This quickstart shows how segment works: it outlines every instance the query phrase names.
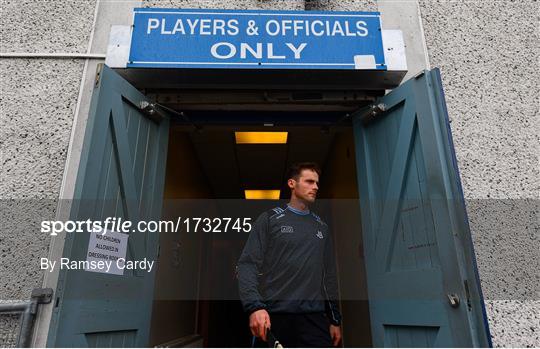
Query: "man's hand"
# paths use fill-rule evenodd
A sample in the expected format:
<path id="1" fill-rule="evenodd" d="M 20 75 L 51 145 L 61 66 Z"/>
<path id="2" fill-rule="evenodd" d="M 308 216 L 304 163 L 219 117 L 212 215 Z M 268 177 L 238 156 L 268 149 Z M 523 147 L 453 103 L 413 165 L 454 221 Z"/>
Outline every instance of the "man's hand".
<path id="1" fill-rule="evenodd" d="M 249 318 L 250 324 L 251 334 L 263 340 L 266 341 L 266 329 L 271 327 L 270 319 L 269 315 L 267 311 L 263 309 L 251 313 Z"/>
<path id="2" fill-rule="evenodd" d="M 338 346 L 341 340 L 341 328 L 340 326 L 330 325 L 330 334 L 332 339 L 332 343 L 334 347 Z"/>

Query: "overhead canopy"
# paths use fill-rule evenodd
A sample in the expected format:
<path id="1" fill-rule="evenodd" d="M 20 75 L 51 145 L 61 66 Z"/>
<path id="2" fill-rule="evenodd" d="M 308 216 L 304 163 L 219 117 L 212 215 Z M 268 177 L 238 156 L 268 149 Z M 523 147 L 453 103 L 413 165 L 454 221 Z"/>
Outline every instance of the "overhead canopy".
<path id="1" fill-rule="evenodd" d="M 269 70 L 243 69 L 225 70 L 190 68 L 120 68 L 114 70 L 137 88 L 156 89 L 266 89 L 281 90 L 285 89 L 294 90 L 359 90 L 363 91 L 392 89 L 400 84 L 407 71 L 403 70 L 395 71 L 391 70 L 383 71 L 361 70 L 307 70 L 303 69 L 293 70 L 275 69 Z"/>

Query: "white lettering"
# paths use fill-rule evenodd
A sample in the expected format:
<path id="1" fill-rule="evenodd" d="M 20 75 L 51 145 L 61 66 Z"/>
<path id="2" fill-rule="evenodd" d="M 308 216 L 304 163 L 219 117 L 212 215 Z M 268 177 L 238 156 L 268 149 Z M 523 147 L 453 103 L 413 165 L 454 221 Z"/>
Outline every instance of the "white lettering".
<path id="1" fill-rule="evenodd" d="M 220 59 L 228 59 L 232 57 L 236 54 L 236 48 L 233 44 L 226 42 L 220 42 L 213 45 L 212 45 L 211 49 L 211 53 L 213 57 Z M 225 46 L 229 48 L 229 50 L 228 54 L 220 54 L 217 52 L 219 47 L 223 47 L 221 46 Z"/>
<path id="2" fill-rule="evenodd" d="M 187 19 L 187 22 L 190 29 L 190 34 L 193 35 L 195 34 L 195 30 L 199 21 L 199 19 L 195 19 L 193 22 L 191 19 Z"/>
<path id="3" fill-rule="evenodd" d="M 165 30 L 166 23 L 165 19 L 162 19 L 161 24 L 161 34 L 171 34 L 171 31 L 169 31 Z"/>
<path id="4" fill-rule="evenodd" d="M 123 258 L 119 258 L 116 262 L 116 264 L 117 268 L 123 270 L 121 269 L 136 270 L 134 269 L 146 270 L 150 273 L 152 269 L 155 262 L 156 261 L 149 261 L 145 258 L 142 260 L 137 261 L 133 261 L 127 260 Z"/>
<path id="5" fill-rule="evenodd" d="M 336 21 L 334 24 L 332 31 L 331 36 L 334 36 L 339 32 L 341 36 L 344 36 L 344 33 L 341 25 L 340 22 Z"/>
<path id="6" fill-rule="evenodd" d="M 200 22 L 200 35 L 211 35 L 211 31 L 210 30 L 212 22 L 210 19 L 202 19 Z"/>
<path id="7" fill-rule="evenodd" d="M 283 55 L 274 55 L 273 46 L 273 44 L 272 43 L 268 43 L 267 46 L 268 55 L 267 55 L 269 59 L 284 59 L 287 58 Z"/>
<path id="8" fill-rule="evenodd" d="M 221 19 L 216 19 L 214 22 L 214 26 L 213 28 L 212 35 L 217 35 L 219 30 L 220 35 L 225 35 L 225 21 Z"/>
<path id="9" fill-rule="evenodd" d="M 53 272 L 56 262 L 57 261 L 50 261 L 46 258 L 44 258 L 42 257 L 40 261 L 40 269 L 43 270 L 49 269 L 50 266 L 50 272 Z"/>
<path id="10" fill-rule="evenodd" d="M 249 44 L 245 43 L 241 43 L 240 46 L 240 58 L 245 59 L 247 55 L 247 51 L 249 51 L 254 58 L 262 59 L 262 43 L 257 43 L 256 46 L 256 50 L 253 49 Z"/>
<path id="11" fill-rule="evenodd" d="M 49 221 L 42 221 L 41 224 L 41 232 L 45 233 L 49 233 L 51 230 L 51 222 Z M 50 235 L 56 236 L 57 234 L 56 232 Z"/>
<path id="12" fill-rule="evenodd" d="M 364 37 L 368 35 L 368 27 L 366 22 L 361 20 L 353 22 L 349 20 L 311 20 L 289 19 L 277 20 L 273 19 L 266 22 L 265 27 L 266 34 L 270 36 L 317 36 L 344 36 L 351 37 L 360 36 Z M 177 19 L 173 27 L 167 28 L 166 19 L 148 18 L 147 34 L 149 34 L 154 30 L 159 28 L 162 35 L 163 34 L 200 35 L 228 35 L 235 36 L 239 34 L 239 21 L 235 19 L 226 20 L 222 19 Z"/>
<path id="13" fill-rule="evenodd" d="M 293 26 L 294 36 L 298 36 L 298 32 L 305 29 L 304 26 L 304 21 L 298 20 L 294 20 L 293 22 Z M 306 34 L 309 35 L 309 34 L 310 33 Z"/>
<path id="14" fill-rule="evenodd" d="M 64 230 L 69 233 L 71 233 L 75 231 L 76 229 L 76 225 L 74 221 L 66 221 L 66 223 L 64 225 Z"/>
<path id="15" fill-rule="evenodd" d="M 238 24 L 239 24 L 238 20 L 234 19 L 232 19 L 228 21 L 227 24 L 229 28 L 227 31 L 228 36 L 229 35 L 236 36 L 239 32 Z"/>
<path id="16" fill-rule="evenodd" d="M 294 54 L 294 58 L 296 59 L 300 59 L 301 57 L 301 53 L 303 50 L 307 45 L 307 43 L 302 43 L 297 47 L 296 47 L 291 43 L 286 43 L 286 46 L 289 47 Z"/>
<path id="17" fill-rule="evenodd" d="M 351 32 L 349 27 L 349 23 L 347 20 L 345 23 L 345 30 L 346 36 L 356 36 L 356 33 L 355 32 Z"/>
<path id="18" fill-rule="evenodd" d="M 324 29 L 321 29 L 321 31 L 316 31 L 315 25 L 318 25 L 322 27 L 324 26 L 323 22 L 319 20 L 316 20 L 312 22 L 311 26 L 311 30 L 314 36 L 320 36 L 324 35 Z"/>
<path id="19" fill-rule="evenodd" d="M 69 258 L 61 258 L 60 261 L 60 268 L 63 269 L 69 269 Z"/>
<path id="20" fill-rule="evenodd" d="M 282 34 L 283 36 L 287 35 L 287 31 L 291 29 L 292 29 L 292 25 L 291 27 L 292 21 L 290 20 L 283 20 L 282 23 Z"/>
<path id="21" fill-rule="evenodd" d="M 174 27 L 172 31 L 172 34 L 177 34 L 175 33 L 179 32 L 184 35 L 185 35 L 185 32 L 183 22 L 181 19 L 178 19 L 176 22 Z"/>
<path id="22" fill-rule="evenodd" d="M 280 28 L 279 23 L 275 20 L 271 20 L 266 23 L 266 30 L 267 34 L 271 36 L 275 36 L 279 34 Z M 272 31 L 270 27 L 271 25 L 275 27 Z"/>
<path id="23" fill-rule="evenodd" d="M 356 24 L 357 31 L 357 35 L 360 36 L 364 37 L 368 35 L 367 23 L 364 21 L 357 21 Z"/>
<path id="24" fill-rule="evenodd" d="M 154 18 L 150 18 L 148 21 L 147 35 L 148 34 L 150 34 L 152 29 L 158 28 L 160 23 L 158 19 Z"/>
<path id="25" fill-rule="evenodd" d="M 237 19 L 231 19 L 226 21 L 222 19 L 177 19 L 173 27 L 171 28 L 167 28 L 166 19 L 162 18 L 161 20 L 154 18 L 150 18 L 148 21 L 147 34 L 150 34 L 155 28 L 159 28 L 162 35 L 172 35 L 176 34 L 187 35 L 228 35 L 235 36 L 239 34 L 239 23 Z"/>

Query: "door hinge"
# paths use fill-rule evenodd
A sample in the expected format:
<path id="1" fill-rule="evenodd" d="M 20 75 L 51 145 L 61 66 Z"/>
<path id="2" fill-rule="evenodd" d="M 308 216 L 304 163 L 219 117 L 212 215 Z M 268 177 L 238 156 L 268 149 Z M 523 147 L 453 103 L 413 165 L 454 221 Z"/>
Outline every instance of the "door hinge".
<path id="1" fill-rule="evenodd" d="M 460 300 L 458 295 L 456 294 L 447 294 L 448 300 L 452 308 L 458 308 L 460 304 Z"/>
<path id="2" fill-rule="evenodd" d="M 472 311 L 472 304 L 470 295 L 470 291 L 469 287 L 468 282 L 467 280 L 464 280 L 464 285 L 466 297 L 468 311 Z"/>
<path id="3" fill-rule="evenodd" d="M 373 104 L 363 109 L 359 112 L 359 114 L 361 121 L 365 124 L 369 123 L 375 120 L 385 113 L 388 109 L 387 107 L 388 106 L 383 103 L 379 103 L 377 104 Z"/>
<path id="4" fill-rule="evenodd" d="M 94 85 L 94 89 L 95 87 L 96 89 L 99 84 L 101 76 L 103 69 L 104 64 L 102 63 L 98 63 L 96 69 L 96 73 Z"/>
<path id="5" fill-rule="evenodd" d="M 156 103 L 152 103 L 145 100 L 141 100 L 143 101 L 140 101 L 138 107 L 141 112 L 150 119 L 158 123 L 165 118 L 166 118 L 166 115 L 161 108 L 158 107 Z"/>
<path id="6" fill-rule="evenodd" d="M 412 78 L 417 79 L 421 77 L 425 74 L 425 70 L 423 70 L 419 72 L 415 75 L 414 76 L 414 77 Z"/>
<path id="7" fill-rule="evenodd" d="M 53 294 L 53 292 L 52 288 L 36 288 L 32 290 L 31 295 L 30 310 L 31 314 L 36 314 L 38 309 L 38 304 L 46 304 L 51 303 Z"/>
<path id="8" fill-rule="evenodd" d="M 36 300 L 39 304 L 47 304 L 51 302 L 52 300 L 53 292 L 52 288 L 36 288 L 32 290 L 31 294 L 31 298 Z"/>

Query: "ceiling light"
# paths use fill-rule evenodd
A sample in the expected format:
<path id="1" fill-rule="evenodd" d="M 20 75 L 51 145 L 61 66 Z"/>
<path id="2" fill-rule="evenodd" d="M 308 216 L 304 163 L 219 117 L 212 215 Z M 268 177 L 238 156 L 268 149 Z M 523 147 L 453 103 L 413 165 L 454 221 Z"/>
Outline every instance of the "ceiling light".
<path id="1" fill-rule="evenodd" d="M 288 132 L 235 132 L 236 144 L 286 144 L 287 140 Z"/>
<path id="2" fill-rule="evenodd" d="M 245 198 L 249 200 L 278 200 L 280 197 L 280 190 L 245 190 Z"/>

